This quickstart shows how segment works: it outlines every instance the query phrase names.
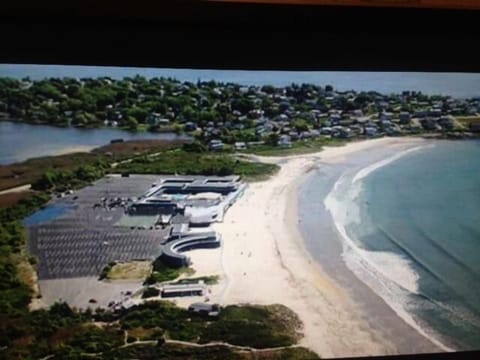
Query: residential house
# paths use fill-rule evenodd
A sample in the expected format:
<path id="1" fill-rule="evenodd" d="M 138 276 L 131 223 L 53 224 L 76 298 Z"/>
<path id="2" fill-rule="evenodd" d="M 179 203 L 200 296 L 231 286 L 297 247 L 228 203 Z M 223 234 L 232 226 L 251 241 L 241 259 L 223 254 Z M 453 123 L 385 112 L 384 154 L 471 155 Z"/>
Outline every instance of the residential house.
<path id="1" fill-rule="evenodd" d="M 216 139 L 212 139 L 209 144 L 209 148 L 210 150 L 215 151 L 222 150 L 224 146 L 223 142 L 220 140 Z"/>
<path id="2" fill-rule="evenodd" d="M 442 110 L 439 108 L 432 108 L 428 111 L 428 115 L 432 116 L 433 117 L 438 117 L 442 115 Z"/>
<path id="3" fill-rule="evenodd" d="M 371 137 L 376 136 L 377 134 L 377 128 L 373 126 L 367 126 L 364 128 L 364 132 L 366 136 Z"/>
<path id="4" fill-rule="evenodd" d="M 168 125 L 170 122 L 170 120 L 162 117 L 163 116 L 159 113 L 153 112 L 148 115 L 146 120 L 148 124 L 153 126 L 164 125 Z"/>
<path id="5" fill-rule="evenodd" d="M 235 150 L 239 151 L 242 150 L 246 150 L 247 148 L 247 146 L 245 142 L 237 142 L 234 144 Z"/>
<path id="6" fill-rule="evenodd" d="M 364 129 L 361 125 L 357 124 L 350 126 L 350 129 L 354 135 L 362 135 L 364 133 Z"/>
<path id="7" fill-rule="evenodd" d="M 289 135 L 281 135 L 278 142 L 278 146 L 283 148 L 287 148 L 292 146 L 291 139 Z"/>
<path id="8" fill-rule="evenodd" d="M 381 120 L 381 125 L 383 129 L 384 127 L 384 129 L 392 127 L 392 121 L 390 120 Z"/>
<path id="9" fill-rule="evenodd" d="M 193 122 L 187 122 L 184 127 L 185 131 L 195 131 L 197 128 L 197 124 Z"/>
<path id="10" fill-rule="evenodd" d="M 287 134 L 290 136 L 291 140 L 298 140 L 299 136 L 298 132 L 296 131 L 291 131 Z"/>
<path id="11" fill-rule="evenodd" d="M 213 316 L 218 316 L 219 314 L 219 309 L 218 305 L 203 303 L 193 303 L 188 307 L 188 311 L 190 312 L 197 313 L 204 315 Z"/>
<path id="12" fill-rule="evenodd" d="M 432 131 L 437 129 L 437 122 L 432 118 L 426 118 L 422 120 L 421 123 L 424 129 L 427 130 Z"/>
<path id="13" fill-rule="evenodd" d="M 443 128 L 448 130 L 452 130 L 454 127 L 455 121 L 454 123 L 454 118 L 450 116 L 442 116 L 438 121 L 439 125 Z"/>
<path id="14" fill-rule="evenodd" d="M 357 110 L 353 110 L 352 114 L 354 115 L 352 116 L 358 117 L 362 117 L 363 115 L 363 111 L 360 109 L 355 109 Z"/>
<path id="15" fill-rule="evenodd" d="M 417 118 L 425 118 L 427 115 L 427 111 L 425 110 L 417 110 L 414 112 L 414 116 Z"/>
<path id="16" fill-rule="evenodd" d="M 399 117 L 400 123 L 403 124 L 408 124 L 410 121 L 411 117 L 409 112 L 403 111 L 404 112 L 400 112 Z"/>
<path id="17" fill-rule="evenodd" d="M 475 123 L 473 122 L 469 124 L 469 130 L 476 133 L 480 132 L 480 123 Z"/>
<path id="18" fill-rule="evenodd" d="M 393 114 L 390 112 L 382 112 L 381 117 L 380 115 L 380 120 L 385 121 L 392 121 L 393 118 Z"/>
<path id="19" fill-rule="evenodd" d="M 321 127 L 320 134 L 325 135 L 331 135 L 333 130 L 331 127 L 323 127 L 322 129 Z"/>

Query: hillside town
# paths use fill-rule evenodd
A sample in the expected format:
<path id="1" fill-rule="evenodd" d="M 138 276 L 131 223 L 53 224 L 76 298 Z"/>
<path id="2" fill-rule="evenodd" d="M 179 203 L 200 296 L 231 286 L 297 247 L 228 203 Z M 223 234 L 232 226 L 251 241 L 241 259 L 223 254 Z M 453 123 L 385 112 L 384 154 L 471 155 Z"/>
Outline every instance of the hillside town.
<path id="1" fill-rule="evenodd" d="M 343 139 L 427 133 L 439 134 L 450 137 L 465 137 L 480 132 L 480 98 L 456 99 L 449 96 L 428 96 L 420 92 L 410 91 L 387 95 L 373 92 L 340 91 L 329 85 L 323 87 L 310 84 L 293 84 L 284 87 L 264 86 L 242 86 L 238 84 L 199 81 L 195 83 L 162 78 L 147 79 L 139 76 L 118 81 L 107 77 L 95 79 L 77 79 L 69 78 L 32 81 L 27 78 L 20 80 L 5 78 L 0 79 L 0 119 L 52 124 L 58 126 L 93 127 L 117 127 L 131 130 L 160 132 L 171 131 L 190 134 L 214 151 L 233 149 L 239 151 L 258 146 L 291 147 L 296 141 L 319 138 L 336 138 Z"/>

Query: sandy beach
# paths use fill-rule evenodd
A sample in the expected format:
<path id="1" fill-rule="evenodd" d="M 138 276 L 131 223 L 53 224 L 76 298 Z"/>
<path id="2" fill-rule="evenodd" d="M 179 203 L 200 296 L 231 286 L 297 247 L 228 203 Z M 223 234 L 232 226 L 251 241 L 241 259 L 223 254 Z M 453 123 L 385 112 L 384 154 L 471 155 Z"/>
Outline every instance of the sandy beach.
<path id="1" fill-rule="evenodd" d="M 81 146 L 73 146 L 64 148 L 54 152 L 52 155 L 53 156 L 63 155 L 75 153 L 79 153 L 84 152 L 82 153 L 87 153 L 91 151 L 96 147 L 94 146 L 90 146 L 85 145 Z"/>
<path id="2" fill-rule="evenodd" d="M 197 275 L 222 274 L 222 282 L 212 288 L 211 300 L 222 304 L 249 303 L 266 304 L 281 303 L 295 311 L 304 323 L 304 337 L 301 343 L 324 357 L 358 356 L 392 354 L 407 351 L 394 341 L 398 333 L 390 329 L 383 331 L 368 321 L 368 316 L 354 301 L 347 290 L 329 277 L 319 263 L 313 260 L 304 247 L 298 224 L 300 220 L 297 211 L 297 186 L 302 177 L 315 167 L 345 161 L 351 154 L 389 147 L 417 146 L 424 140 L 408 138 L 384 138 L 354 143 L 339 147 L 329 147 L 318 153 L 280 158 L 261 158 L 262 161 L 282 164 L 280 172 L 267 181 L 250 184 L 245 193 L 226 214 L 223 223 L 215 224 L 215 228 L 223 236 L 223 247 L 215 251 L 207 250 L 189 252 Z M 411 346 L 417 351 L 434 351 L 439 349 L 403 323 L 402 333 L 410 331 L 409 339 L 418 339 L 422 346 Z M 392 312 L 390 324 L 403 321 Z"/>

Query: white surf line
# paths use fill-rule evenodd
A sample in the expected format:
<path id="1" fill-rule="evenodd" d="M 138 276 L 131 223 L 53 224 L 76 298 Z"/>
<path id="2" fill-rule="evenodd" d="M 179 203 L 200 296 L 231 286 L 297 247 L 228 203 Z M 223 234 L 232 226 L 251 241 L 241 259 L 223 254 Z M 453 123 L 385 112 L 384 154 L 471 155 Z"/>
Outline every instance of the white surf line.
<path id="1" fill-rule="evenodd" d="M 394 155 L 383 160 L 379 161 L 364 168 L 359 171 L 354 177 L 352 181 L 352 185 L 358 181 L 361 180 L 375 171 L 391 163 L 412 152 L 429 147 L 434 147 L 434 143 L 429 145 L 423 145 L 408 149 Z"/>
<path id="2" fill-rule="evenodd" d="M 338 220 L 338 215 L 335 210 L 335 193 L 338 189 L 340 183 L 346 175 L 344 173 L 335 183 L 332 189 L 327 195 L 324 200 L 324 205 L 331 215 L 337 232 L 341 237 L 345 246 L 359 256 L 361 260 L 358 265 L 362 266 L 364 271 L 369 272 L 373 277 L 375 273 L 401 287 L 408 291 L 408 287 L 406 288 L 384 274 L 378 267 L 363 255 L 369 251 L 358 248 L 348 235 L 345 229 Z M 371 284 L 356 273 L 346 262 L 347 268 L 361 281 L 371 289 L 371 291 L 380 296 L 387 305 L 404 321 L 420 334 L 444 351 L 451 352 L 455 350 L 442 343 L 442 342 L 426 332 L 408 311 L 400 304 L 396 306 L 390 302 L 387 296 L 380 291 L 376 291 Z M 395 155 L 385 160 L 375 163 L 372 167 L 370 171 L 366 171 L 357 180 L 365 177 L 370 173 L 412 151 L 415 151 L 425 146 L 420 146 Z M 345 247 L 341 255 L 345 259 Z M 375 167 L 378 163 L 383 163 Z M 334 218 L 337 214 L 337 219 Z"/>

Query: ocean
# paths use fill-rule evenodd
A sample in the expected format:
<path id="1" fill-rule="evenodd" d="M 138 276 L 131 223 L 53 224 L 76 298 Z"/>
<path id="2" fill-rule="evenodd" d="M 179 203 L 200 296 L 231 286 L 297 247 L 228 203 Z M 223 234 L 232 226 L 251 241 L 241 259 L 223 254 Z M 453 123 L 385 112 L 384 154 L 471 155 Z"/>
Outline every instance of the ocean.
<path id="1" fill-rule="evenodd" d="M 4 64 L 0 64 L 0 77 L 11 77 L 20 79 L 28 76 L 33 80 L 37 80 L 52 77 L 97 77 L 106 76 L 117 79 L 139 75 L 149 78 L 158 77 L 171 77 L 183 81 L 195 82 L 199 80 L 206 81 L 231 82 L 246 85 L 264 85 L 285 86 L 294 83 L 313 83 L 321 86 L 330 85 L 341 91 L 376 91 L 387 94 L 400 92 L 405 90 L 418 91 L 431 95 L 437 94 L 463 98 L 480 96 L 480 74 L 474 73 L 379 72 L 343 71 L 287 71 L 271 70 L 267 71 L 196 69 L 139 68 L 131 67 L 112 67 L 60 65 Z"/>
<path id="2" fill-rule="evenodd" d="M 407 323 L 444 350 L 457 349 L 465 350 L 480 349 L 480 140 L 463 141 L 438 141 L 392 154 L 364 167 L 342 172 L 340 177 L 332 186 L 323 203 L 334 221 L 341 245 L 343 261 L 354 274 L 389 305 Z"/>

